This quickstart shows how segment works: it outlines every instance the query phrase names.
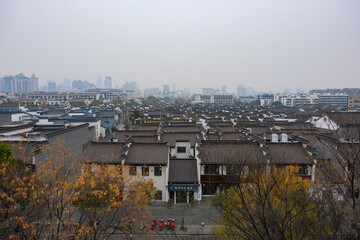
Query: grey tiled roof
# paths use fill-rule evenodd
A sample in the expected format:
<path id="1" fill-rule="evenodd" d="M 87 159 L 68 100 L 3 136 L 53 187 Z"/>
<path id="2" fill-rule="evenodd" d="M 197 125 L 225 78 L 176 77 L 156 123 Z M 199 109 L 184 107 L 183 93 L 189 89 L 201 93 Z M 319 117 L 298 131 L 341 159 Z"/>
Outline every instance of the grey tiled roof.
<path id="1" fill-rule="evenodd" d="M 222 132 L 222 136 L 224 140 L 245 140 L 247 139 L 245 135 L 243 133 L 239 132 Z"/>
<path id="2" fill-rule="evenodd" d="M 117 142 L 90 142 L 86 147 L 84 150 L 84 159 L 85 161 L 89 160 L 92 163 L 105 163 L 120 164 L 121 162 L 121 158 L 124 145 L 123 143 Z"/>
<path id="3" fill-rule="evenodd" d="M 133 143 L 130 147 L 130 148 L 125 161 L 125 164 L 130 165 L 166 165 L 168 164 L 169 154 L 169 148 L 168 144 L 164 143 Z"/>
<path id="4" fill-rule="evenodd" d="M 168 142 L 170 146 L 175 146 L 176 141 L 189 141 L 191 146 L 195 146 L 195 144 L 198 139 L 201 140 L 203 139 L 201 134 L 198 132 L 191 132 L 181 133 L 175 132 L 177 133 L 163 133 L 161 136 L 161 141 L 164 142 Z"/>
<path id="5" fill-rule="evenodd" d="M 199 126 L 195 125 L 193 126 L 164 126 L 163 131 L 166 132 L 181 132 L 179 133 L 184 132 L 200 132 L 200 130 Z"/>
<path id="6" fill-rule="evenodd" d="M 185 159 L 187 160 L 181 159 L 173 159 L 175 160 L 170 160 L 169 173 L 169 182 L 176 183 L 196 183 L 198 182 L 197 171 L 197 164 L 195 159 Z"/>
<path id="7" fill-rule="evenodd" d="M 128 137 L 133 136 L 154 136 L 158 133 L 154 130 L 132 130 L 128 131 L 117 131 L 116 130 L 115 135 L 119 140 L 120 141 L 125 141 Z"/>
<path id="8" fill-rule="evenodd" d="M 266 146 L 268 147 L 270 156 L 270 163 L 273 164 L 295 165 L 297 164 L 301 165 L 312 164 L 312 160 L 311 160 L 301 144 L 299 143 L 267 143 Z"/>
<path id="9" fill-rule="evenodd" d="M 146 136 L 132 136 L 131 141 L 137 143 L 145 143 L 149 142 L 153 143 L 158 142 L 158 140 L 157 135 L 150 136 L 144 135 Z"/>
<path id="10" fill-rule="evenodd" d="M 265 164 L 266 161 L 260 146 L 256 143 L 251 142 L 242 140 L 244 141 L 213 141 L 209 142 L 203 141 L 200 151 L 201 164 Z"/>

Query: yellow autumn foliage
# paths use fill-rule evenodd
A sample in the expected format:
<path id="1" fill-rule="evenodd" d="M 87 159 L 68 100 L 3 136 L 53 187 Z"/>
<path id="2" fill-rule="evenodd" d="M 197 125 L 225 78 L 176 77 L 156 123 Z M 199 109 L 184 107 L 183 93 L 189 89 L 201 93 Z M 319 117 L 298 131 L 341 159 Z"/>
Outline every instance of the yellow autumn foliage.
<path id="1" fill-rule="evenodd" d="M 230 187 L 223 193 L 217 194 L 212 203 L 217 206 L 221 211 L 221 216 L 218 220 L 216 230 L 219 236 L 227 239 L 231 239 L 235 236 L 240 239 L 312 239 L 316 236 L 323 234 L 325 230 L 321 228 L 316 201 L 311 195 L 310 191 L 311 185 L 308 179 L 303 179 L 296 175 L 298 171 L 298 167 L 276 168 L 274 167 L 267 171 L 261 171 L 255 170 L 248 175 L 246 179 Z"/>
<path id="2" fill-rule="evenodd" d="M 139 227 L 142 221 L 150 216 L 149 205 L 153 188 L 151 184 L 140 178 L 123 174 L 122 166 L 117 166 L 110 168 L 103 166 L 96 166 L 88 164 L 85 159 L 80 165 L 81 156 L 76 156 L 67 152 L 68 148 L 63 146 L 63 141 L 57 141 L 56 145 L 48 146 L 44 145 L 43 150 L 48 156 L 47 161 L 41 161 L 36 167 L 36 173 L 24 166 L 17 167 L 1 164 L 0 169 L 0 235 L 16 239 L 26 239 L 30 237 L 34 239 L 86 239 L 101 227 L 103 229 L 117 229 L 115 234 L 129 234 L 127 222 L 134 220 L 133 227 Z M 96 239 L 103 239 L 104 235 L 98 234 Z"/>

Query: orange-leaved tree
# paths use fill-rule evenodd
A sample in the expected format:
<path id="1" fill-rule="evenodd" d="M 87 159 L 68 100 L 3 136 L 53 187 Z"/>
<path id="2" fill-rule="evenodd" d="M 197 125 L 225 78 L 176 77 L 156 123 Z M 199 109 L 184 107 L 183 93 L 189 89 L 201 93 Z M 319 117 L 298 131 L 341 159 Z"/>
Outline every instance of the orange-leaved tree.
<path id="1" fill-rule="evenodd" d="M 0 171 L 0 238 L 19 239 L 106 239 L 116 236 L 126 238 L 140 232 L 138 227 L 143 219 L 150 214 L 148 208 L 151 192 L 153 191 L 151 183 L 124 174 L 121 165 L 111 167 L 90 165 L 83 162 L 81 157 L 75 156 L 71 153 L 69 148 L 64 146 L 63 141 L 58 141 L 50 145 L 41 146 L 43 153 L 47 155 L 47 159 L 36 166 L 36 171 L 24 165 L 12 165 L 6 162 L 1 164 Z M 141 234 L 147 233 L 141 230 Z"/>

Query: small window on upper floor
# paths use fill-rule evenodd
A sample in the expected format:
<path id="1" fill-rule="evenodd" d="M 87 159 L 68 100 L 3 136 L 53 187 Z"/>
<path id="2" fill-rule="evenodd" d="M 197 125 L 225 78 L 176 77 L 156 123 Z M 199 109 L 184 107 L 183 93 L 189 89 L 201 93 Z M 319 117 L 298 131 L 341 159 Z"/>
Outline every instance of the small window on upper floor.
<path id="1" fill-rule="evenodd" d="M 308 170 L 307 166 L 301 166 L 299 169 L 298 174 L 305 175 L 309 174 L 308 173 Z"/>
<path id="2" fill-rule="evenodd" d="M 160 167 L 155 167 L 154 170 L 154 175 L 157 176 L 161 176 L 162 174 L 162 168 Z"/>
<path id="3" fill-rule="evenodd" d="M 212 164 L 210 165 L 205 165 L 205 169 L 204 173 L 207 174 L 219 174 L 219 165 Z"/>
<path id="4" fill-rule="evenodd" d="M 145 176 L 149 176 L 149 167 L 142 167 L 142 175 Z"/>
<path id="5" fill-rule="evenodd" d="M 177 147 L 177 153 L 186 153 L 186 147 Z"/>

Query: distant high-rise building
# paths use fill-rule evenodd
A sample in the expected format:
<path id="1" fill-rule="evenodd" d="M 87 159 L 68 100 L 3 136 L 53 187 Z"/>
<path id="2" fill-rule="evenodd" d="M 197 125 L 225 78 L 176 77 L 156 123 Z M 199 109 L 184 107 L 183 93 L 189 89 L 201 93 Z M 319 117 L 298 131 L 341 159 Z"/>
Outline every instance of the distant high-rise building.
<path id="1" fill-rule="evenodd" d="M 161 94 L 161 92 L 159 88 L 153 87 L 154 88 L 146 89 L 144 91 L 144 95 L 151 96 L 159 96 L 157 95 Z"/>
<path id="2" fill-rule="evenodd" d="M 165 93 L 170 92 L 170 86 L 165 84 L 164 86 L 163 84 L 163 92 Z"/>
<path id="3" fill-rule="evenodd" d="M 74 80 L 72 83 L 72 88 L 77 91 L 83 92 L 89 89 L 94 89 L 97 87 L 94 84 L 87 81 L 78 80 Z"/>
<path id="4" fill-rule="evenodd" d="M 9 94 L 13 94 L 15 93 L 14 84 L 13 78 L 15 77 L 11 76 L 5 76 L 0 79 L 0 83 L 1 91 L 6 92 Z"/>
<path id="5" fill-rule="evenodd" d="M 32 87 L 31 88 L 31 92 L 39 91 L 39 88 L 38 77 L 35 76 L 34 73 L 33 73 L 30 79 Z"/>
<path id="6" fill-rule="evenodd" d="M 71 80 L 66 78 L 65 80 L 64 78 L 63 87 L 63 91 L 71 91 L 72 89 L 72 85 Z"/>
<path id="7" fill-rule="evenodd" d="M 245 91 L 246 96 L 254 96 L 258 94 L 257 91 L 256 91 L 251 87 L 246 87 L 246 93 Z"/>
<path id="8" fill-rule="evenodd" d="M 216 94 L 216 95 L 220 94 L 220 89 L 207 88 L 203 88 L 202 93 L 203 91 L 203 95 L 212 95 Z"/>
<path id="9" fill-rule="evenodd" d="M 20 73 L 14 76 L 5 76 L 1 78 L 0 79 L 0 91 L 3 91 L 8 93 L 9 94 L 24 93 L 28 93 L 38 91 L 38 79 L 33 73 L 30 78 L 25 76 L 23 73 Z"/>
<path id="10" fill-rule="evenodd" d="M 47 87 L 48 91 L 49 92 L 56 92 L 56 82 L 54 81 L 50 81 L 50 79 L 47 83 L 48 89 Z"/>
<path id="11" fill-rule="evenodd" d="M 98 76 L 97 79 L 97 85 L 96 83 L 97 88 L 102 88 L 102 80 L 101 76 Z"/>
<path id="12" fill-rule="evenodd" d="M 184 96 L 190 96 L 191 92 L 190 93 L 190 88 L 184 88 L 183 92 Z"/>
<path id="13" fill-rule="evenodd" d="M 247 94 L 246 87 L 245 87 L 240 84 L 238 84 L 237 87 L 237 95 L 238 97 L 243 96 L 247 96 Z"/>
<path id="14" fill-rule="evenodd" d="M 226 85 L 222 85 L 221 90 L 221 94 L 226 94 L 227 92 L 227 90 Z"/>
<path id="15" fill-rule="evenodd" d="M 173 86 L 173 87 L 172 91 L 176 91 L 176 85 L 174 81 Z"/>
<path id="16" fill-rule="evenodd" d="M 209 95 L 213 94 L 213 89 L 211 88 L 203 88 L 202 91 L 203 95 Z"/>
<path id="17" fill-rule="evenodd" d="M 106 76 L 105 80 L 104 81 L 104 88 L 109 89 L 113 88 L 112 87 L 112 80 L 110 76 Z"/>
<path id="18" fill-rule="evenodd" d="M 137 83 L 134 81 L 130 82 L 126 81 L 124 85 L 122 87 L 123 90 L 133 90 L 137 89 Z"/>

